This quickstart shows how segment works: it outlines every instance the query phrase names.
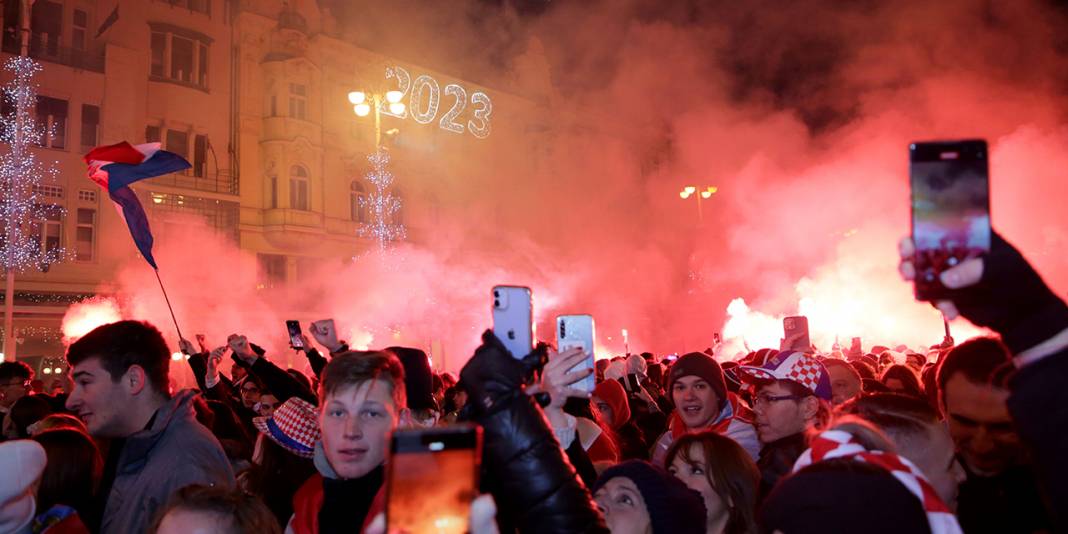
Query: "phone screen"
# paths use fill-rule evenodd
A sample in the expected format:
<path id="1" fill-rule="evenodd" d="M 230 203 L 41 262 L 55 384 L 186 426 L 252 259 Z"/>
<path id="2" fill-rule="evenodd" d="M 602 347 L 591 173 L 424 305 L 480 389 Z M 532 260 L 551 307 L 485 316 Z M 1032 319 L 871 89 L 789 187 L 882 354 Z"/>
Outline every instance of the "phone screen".
<path id="1" fill-rule="evenodd" d="M 560 353 L 573 348 L 582 349 L 586 355 L 586 359 L 568 371 L 570 372 L 579 371 L 583 369 L 592 369 L 595 365 L 595 328 L 593 316 L 588 315 L 563 315 L 557 317 L 557 346 Z M 584 379 L 571 385 L 574 388 L 592 393 L 596 385 L 596 376 L 592 374 Z"/>
<path id="2" fill-rule="evenodd" d="M 290 338 L 290 342 L 293 347 L 297 349 L 304 349 L 301 337 L 301 328 L 299 322 L 294 320 L 290 320 L 286 321 L 287 329 Z"/>
<path id="3" fill-rule="evenodd" d="M 477 477 L 481 452 L 481 429 L 471 424 L 431 429 L 399 430 L 394 433 L 389 464 L 387 519 L 387 532 L 450 534 L 464 534 L 469 528 L 470 505 L 478 493 Z"/>
<path id="4" fill-rule="evenodd" d="M 919 143 L 910 144 L 910 175 L 912 195 L 912 236 L 915 246 L 915 290 L 917 299 L 931 300 L 947 293 L 939 279 L 940 273 L 967 259 L 989 253 L 991 240 L 987 146 L 984 140 Z"/>

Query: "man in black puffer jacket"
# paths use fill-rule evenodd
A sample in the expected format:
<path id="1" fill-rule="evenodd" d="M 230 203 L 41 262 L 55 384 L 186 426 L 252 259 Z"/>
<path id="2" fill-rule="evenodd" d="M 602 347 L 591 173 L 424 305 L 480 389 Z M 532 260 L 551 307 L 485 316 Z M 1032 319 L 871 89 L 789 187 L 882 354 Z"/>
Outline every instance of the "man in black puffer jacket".
<path id="1" fill-rule="evenodd" d="M 483 427 L 483 488 L 494 496 L 498 509 L 498 519 L 502 533 L 517 529 L 521 532 L 542 533 L 569 532 L 609 533 L 587 488 L 561 448 L 535 400 L 524 393 L 523 387 L 546 361 L 546 348 L 542 345 L 521 361 L 513 358 L 490 330 L 483 334 L 483 343 L 461 372 L 460 385 L 467 391 L 470 398 L 465 416 Z"/>

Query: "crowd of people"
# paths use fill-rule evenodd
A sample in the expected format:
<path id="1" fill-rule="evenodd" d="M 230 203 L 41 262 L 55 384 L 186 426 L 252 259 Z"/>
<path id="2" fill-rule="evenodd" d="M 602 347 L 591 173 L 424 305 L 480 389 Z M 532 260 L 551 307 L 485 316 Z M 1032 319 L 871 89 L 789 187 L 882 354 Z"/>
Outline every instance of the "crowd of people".
<path id="1" fill-rule="evenodd" d="M 262 349 L 238 333 L 215 349 L 179 342 L 199 387 L 173 392 L 170 379 L 171 352 L 158 329 L 143 321 L 123 321 L 100 326 L 68 346 L 71 385 L 61 390 L 33 391 L 34 372 L 22 362 L 0 363 L 0 532 L 27 533 L 298 533 L 384 532 L 391 434 L 399 428 L 427 428 L 469 421 L 482 427 L 481 493 L 470 510 L 471 532 L 610 532 L 614 534 L 874 532 L 1053 532 L 1068 529 L 1068 389 L 1068 306 L 1050 290 L 1016 250 L 999 238 L 977 274 L 967 266 L 943 274 L 949 298 L 937 305 L 948 314 L 960 314 L 998 334 L 912 350 L 907 347 L 798 348 L 786 339 L 782 347 L 755 351 L 734 362 L 721 359 L 713 350 L 677 355 L 632 354 L 598 360 L 594 369 L 581 365 L 587 357 L 579 348 L 559 352 L 541 343 L 527 355 L 512 355 L 490 330 L 458 376 L 434 372 L 424 351 L 406 347 L 353 351 L 330 329 L 313 326 L 302 344 L 312 375 L 278 367 Z M 911 277 L 910 248 L 903 244 L 902 274 Z M 597 374 L 593 392 L 576 388 L 589 374 Z"/>

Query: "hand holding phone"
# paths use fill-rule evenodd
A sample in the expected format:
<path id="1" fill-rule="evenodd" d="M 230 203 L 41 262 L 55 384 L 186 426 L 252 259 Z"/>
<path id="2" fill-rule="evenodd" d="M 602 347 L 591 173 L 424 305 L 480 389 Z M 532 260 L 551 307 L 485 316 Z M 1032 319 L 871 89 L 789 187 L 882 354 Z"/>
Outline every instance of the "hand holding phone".
<path id="1" fill-rule="evenodd" d="M 784 318 L 783 322 L 784 326 L 784 338 L 781 344 L 780 350 L 793 350 L 807 352 L 811 350 L 811 344 L 807 317 L 803 316 L 794 316 Z"/>
<path id="2" fill-rule="evenodd" d="M 298 350 L 303 350 L 305 347 L 302 340 L 302 333 L 299 321 L 293 320 L 287 320 L 286 324 L 291 348 Z"/>
<path id="3" fill-rule="evenodd" d="M 470 530 L 469 517 L 472 502 L 478 494 L 478 472 L 481 455 L 481 428 L 472 424 L 424 429 L 402 429 L 394 432 L 391 442 L 391 455 L 388 463 L 386 532 L 464 534 Z"/>
<path id="4" fill-rule="evenodd" d="M 930 301 L 947 298 L 950 291 L 941 283 L 941 273 L 970 259 L 987 255 L 991 248 L 991 233 L 987 145 L 984 140 L 918 142 L 910 144 L 910 169 L 912 228 L 912 237 L 914 246 L 915 292 L 916 299 Z"/>
<path id="5" fill-rule="evenodd" d="M 565 352 L 573 348 L 580 349 L 586 357 L 568 371 L 580 371 L 584 369 L 593 370 L 595 366 L 594 355 L 595 326 L 593 317 L 589 315 L 562 315 L 557 317 L 557 346 L 559 351 Z M 591 373 L 580 382 L 572 385 L 576 389 L 592 393 L 596 385 L 596 377 Z"/>
<path id="6" fill-rule="evenodd" d="M 333 319 L 324 319 L 316 321 L 311 324 L 310 331 L 318 343 L 327 349 L 332 353 L 336 352 L 341 346 L 337 333 L 335 324 Z"/>
<path id="7" fill-rule="evenodd" d="M 573 347 L 563 352 L 549 351 L 549 360 L 543 369 L 540 383 L 526 390 L 528 394 L 535 394 L 539 392 L 544 392 L 550 395 L 550 408 L 562 408 L 568 398 L 589 398 L 590 394 L 580 383 L 593 375 L 594 371 L 593 367 L 585 367 L 584 363 L 588 357 L 581 348 Z"/>

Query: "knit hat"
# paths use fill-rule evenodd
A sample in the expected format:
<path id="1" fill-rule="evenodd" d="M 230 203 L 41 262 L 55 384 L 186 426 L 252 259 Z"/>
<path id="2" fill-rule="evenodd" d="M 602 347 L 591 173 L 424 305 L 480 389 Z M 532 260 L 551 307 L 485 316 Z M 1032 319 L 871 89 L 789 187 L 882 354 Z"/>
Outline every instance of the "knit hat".
<path id="1" fill-rule="evenodd" d="M 276 409 L 270 417 L 253 417 L 253 424 L 259 431 L 277 444 L 295 455 L 305 458 L 312 458 L 314 454 L 314 446 L 321 436 L 317 412 L 315 407 L 306 401 L 297 397 L 292 397 Z"/>
<path id="2" fill-rule="evenodd" d="M 32 486 L 40 477 L 46 465 L 47 457 L 45 450 L 38 442 L 30 440 L 16 440 L 0 443 L 0 477 L 0 532 L 19 532 L 27 528 L 34 518 L 36 505 Z"/>
<path id="3" fill-rule="evenodd" d="M 613 478 L 623 477 L 632 481 L 641 493 L 649 515 L 653 534 L 701 534 L 705 533 L 706 513 L 703 499 L 699 493 L 689 488 L 682 482 L 663 469 L 641 460 L 629 460 L 608 469 L 598 478 L 592 489 L 595 493 Z"/>
<path id="4" fill-rule="evenodd" d="M 765 529 L 795 533 L 853 531 L 876 532 L 930 532 L 934 534 L 960 534 L 961 530 L 956 518 L 918 468 L 908 460 L 893 453 L 866 450 L 849 431 L 831 429 L 813 438 L 808 449 L 798 459 L 794 467 L 795 474 L 781 481 L 764 504 L 762 522 Z"/>
<path id="5" fill-rule="evenodd" d="M 716 394 L 719 402 L 718 410 L 722 410 L 727 400 L 727 388 L 723 372 L 718 362 L 710 356 L 703 353 L 693 352 L 680 357 L 670 369 L 668 388 L 669 395 L 673 388 L 674 384 L 678 379 L 688 376 L 698 376 L 707 382 Z"/>
<path id="6" fill-rule="evenodd" d="M 788 380 L 800 384 L 813 392 L 815 396 L 825 400 L 831 400 L 832 394 L 829 375 L 824 365 L 813 357 L 799 351 L 776 351 L 768 353 L 766 359 L 762 362 L 754 360 L 753 365 L 744 365 L 739 367 L 738 371 L 742 379 L 748 382 L 754 382 L 778 380 Z"/>
<path id="7" fill-rule="evenodd" d="M 386 349 L 396 355 L 404 368 L 405 374 L 405 386 L 407 398 L 407 407 L 412 410 L 439 410 L 437 403 L 433 396 L 433 375 L 427 355 L 424 351 L 415 348 L 403 347 L 391 347 Z"/>
<path id="8" fill-rule="evenodd" d="M 605 380 L 598 384 L 594 390 L 593 395 L 608 404 L 612 408 L 614 417 L 612 428 L 617 429 L 627 422 L 630 418 L 631 414 L 626 392 L 621 384 L 615 380 Z"/>

